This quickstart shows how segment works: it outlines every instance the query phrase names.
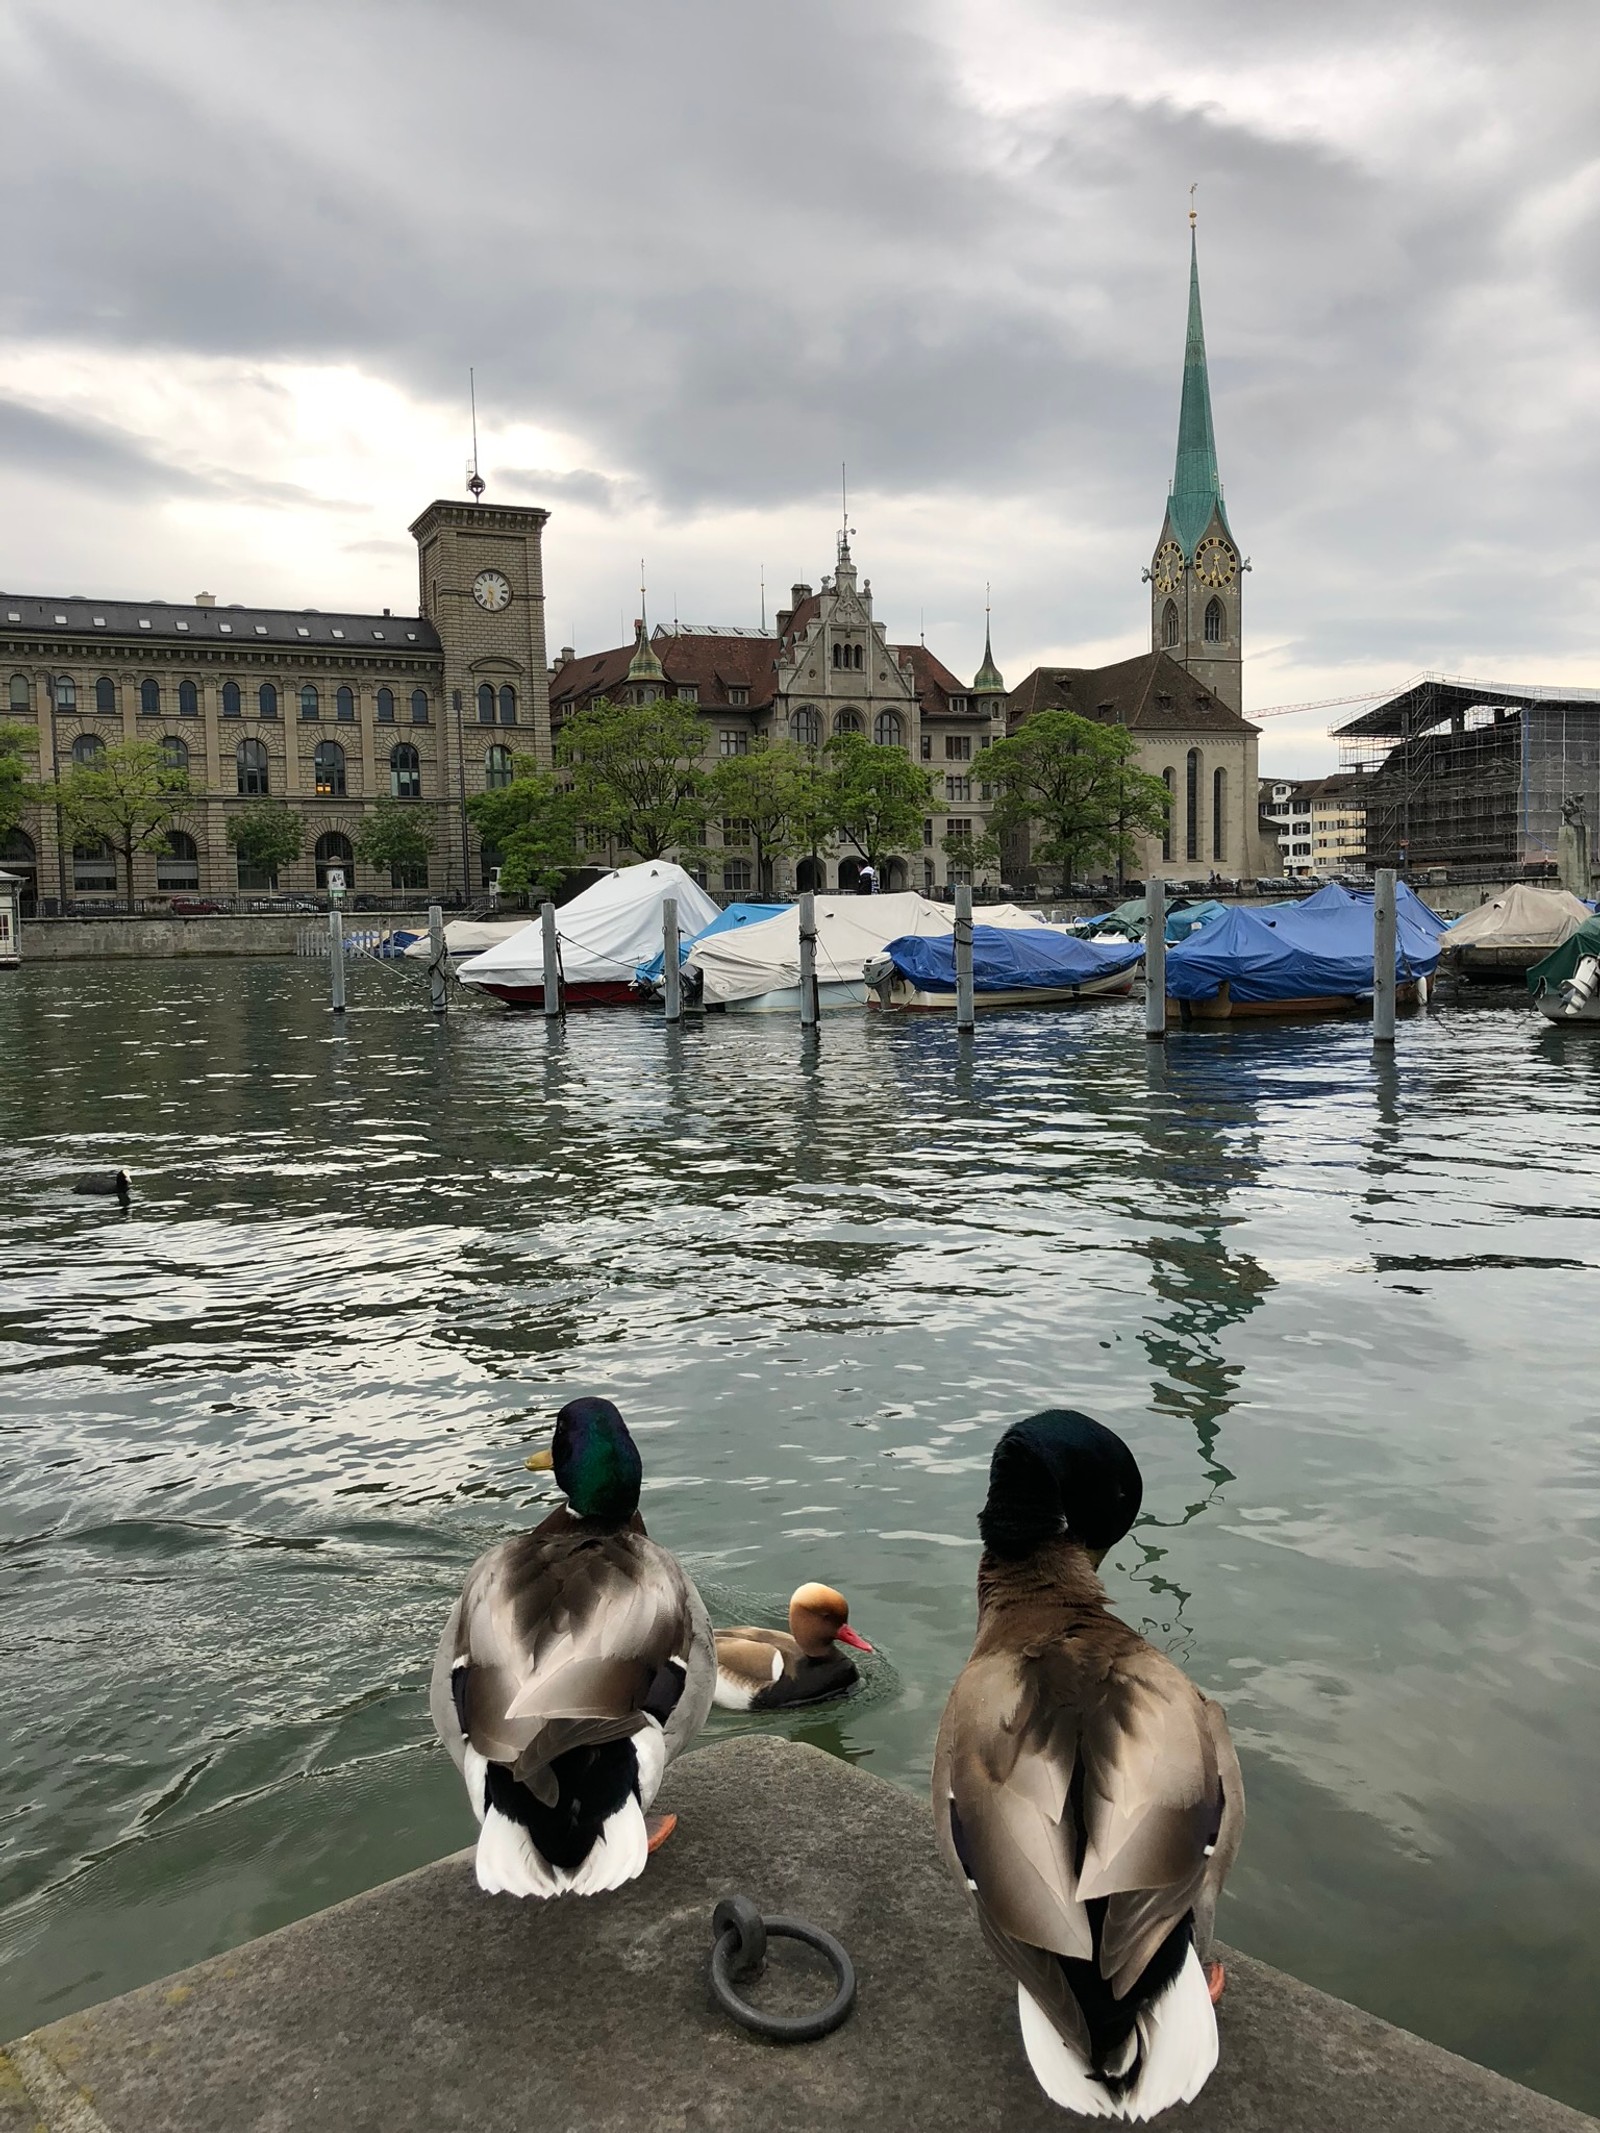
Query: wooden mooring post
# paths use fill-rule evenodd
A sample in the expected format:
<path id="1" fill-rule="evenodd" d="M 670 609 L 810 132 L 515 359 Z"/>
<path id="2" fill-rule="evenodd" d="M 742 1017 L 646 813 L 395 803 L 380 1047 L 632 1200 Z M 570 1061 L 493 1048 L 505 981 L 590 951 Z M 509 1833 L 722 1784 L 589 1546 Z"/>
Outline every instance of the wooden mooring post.
<path id="1" fill-rule="evenodd" d="M 342 1015 L 346 1008 L 344 946 L 342 911 L 336 902 L 329 912 L 331 1003 L 333 1014 Z"/>
<path id="2" fill-rule="evenodd" d="M 441 905 L 430 905 L 428 913 L 430 948 L 429 972 L 431 1012 L 443 1016 L 447 1010 L 446 957 L 443 913 Z"/>
<path id="3" fill-rule="evenodd" d="M 1374 876 L 1374 949 L 1373 1040 L 1375 1045 L 1394 1045 L 1396 1035 L 1397 877 L 1395 868 L 1378 868 Z"/>
<path id="4" fill-rule="evenodd" d="M 1165 925 L 1166 909 L 1164 880 L 1153 875 L 1147 882 L 1145 924 L 1145 1035 L 1148 1041 L 1164 1041 L 1166 1030 L 1165 954 Z"/>
<path id="5" fill-rule="evenodd" d="M 547 1023 L 563 1017 L 565 1008 L 564 984 L 561 976 L 556 908 L 553 902 L 547 900 L 541 908 L 542 948 L 543 1005 Z"/>
<path id="6" fill-rule="evenodd" d="M 970 884 L 957 884 L 955 892 L 954 955 L 956 987 L 956 1025 L 958 1032 L 972 1032 L 975 1028 L 975 998 L 974 994 L 972 892 Z"/>
<path id="7" fill-rule="evenodd" d="M 670 1024 L 680 1022 L 682 1010 L 682 994 L 677 899 L 669 896 L 662 903 L 664 1007 L 665 1020 Z"/>
<path id="8" fill-rule="evenodd" d="M 799 965 L 800 1021 L 802 1029 L 814 1029 L 818 1023 L 820 1006 L 816 973 L 816 929 L 814 892 L 808 890 L 801 893 L 799 905 Z"/>

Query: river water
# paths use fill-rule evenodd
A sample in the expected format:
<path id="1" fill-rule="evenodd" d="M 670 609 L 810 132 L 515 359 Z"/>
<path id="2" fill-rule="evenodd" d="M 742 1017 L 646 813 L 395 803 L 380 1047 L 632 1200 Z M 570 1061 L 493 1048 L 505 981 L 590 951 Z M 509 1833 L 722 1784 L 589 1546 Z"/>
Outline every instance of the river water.
<path id="1" fill-rule="evenodd" d="M 1596 1266 L 1600 1258 L 1600 1032 L 1551 1032 L 1517 1003 L 1445 1007 L 1402 1027 L 1394 1065 L 1376 1071 L 1365 1026 L 1198 1032 L 1147 1047 L 1136 1006 L 990 1018 L 968 1046 L 940 1019 L 832 1017 L 813 1057 L 787 1020 L 719 1018 L 675 1032 L 645 1013 L 575 1015 L 565 1033 L 482 1008 L 433 1024 L 410 973 L 357 969 L 346 1030 L 332 1029 L 321 965 L 217 962 L 38 967 L 0 976 L 0 1684 L 6 1721 L 0 1849 L 0 2036 L 164 1973 L 468 1842 L 471 1816 L 425 1716 L 425 1671 L 454 1588 L 480 1549 L 535 1516 L 545 1485 L 521 1464 L 562 1400 L 603 1388 L 640 1436 L 650 1529 L 685 1557 L 720 1620 L 773 1619 L 803 1577 L 838 1583 L 881 1656 L 857 1699 L 791 1729 L 901 1785 L 924 1786 L 940 1705 L 971 1640 L 978 1504 L 996 1432 L 1041 1404 L 1081 1405 L 1127 1435 L 1146 1473 L 1145 1514 L 1106 1568 L 1113 1602 L 1226 1704 L 1246 1770 L 1251 1820 L 1220 1926 L 1241 1947 L 1538 2087 L 1600 2109 L 1600 1614 Z M 65 1190 L 78 1172 L 120 1163 L 136 1178 L 131 1210 Z"/>

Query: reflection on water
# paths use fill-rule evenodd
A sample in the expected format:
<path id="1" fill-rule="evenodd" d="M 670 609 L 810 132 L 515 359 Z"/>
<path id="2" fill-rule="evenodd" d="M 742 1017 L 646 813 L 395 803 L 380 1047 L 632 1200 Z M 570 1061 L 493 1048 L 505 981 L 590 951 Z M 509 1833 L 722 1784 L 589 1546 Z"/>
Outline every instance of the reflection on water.
<path id="1" fill-rule="evenodd" d="M 794 1733 L 907 1786 L 924 1784 L 939 1708 L 971 1638 L 976 1511 L 997 1430 L 1043 1403 L 1082 1405 L 1127 1433 L 1146 1472 L 1145 1514 L 1107 1569 L 1117 1604 L 1227 1703 L 1247 1766 L 1252 1819 L 1224 1930 L 1266 1958 L 1591 2109 L 1600 2104 L 1600 1831 L 1587 1807 L 1600 1743 L 1600 1451 L 1592 1368 L 1600 1040 L 1476 1003 L 1407 1024 L 1389 1061 L 1360 1027 L 1202 1031 L 1146 1045 L 1137 1008 L 989 1019 L 970 1043 L 932 1019 L 831 1018 L 819 1041 L 756 1017 L 666 1028 L 647 1016 L 429 1018 L 405 974 L 365 972 L 345 1032 L 331 1030 L 315 965 L 27 969 L 0 982 L 0 1567 L 7 1758 L 0 1858 L 0 2032 L 8 2033 L 200 1956 L 467 1841 L 471 1826 L 453 1771 L 429 1746 L 423 1681 L 437 1629 L 467 1562 L 543 1500 L 521 1459 L 555 1407 L 579 1388 L 606 1388 L 641 1436 L 651 1529 L 686 1556 L 721 1619 L 778 1619 L 795 1583 L 825 1576 L 883 1656 L 849 1703 L 782 1721 Z M 132 1208 L 69 1195 L 73 1175 L 119 1163 L 135 1174 Z"/>

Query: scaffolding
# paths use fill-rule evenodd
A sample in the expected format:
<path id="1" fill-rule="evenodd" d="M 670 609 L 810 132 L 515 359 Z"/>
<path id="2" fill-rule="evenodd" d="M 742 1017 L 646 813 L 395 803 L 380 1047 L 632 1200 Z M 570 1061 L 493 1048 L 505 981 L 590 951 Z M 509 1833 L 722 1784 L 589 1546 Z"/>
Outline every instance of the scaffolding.
<path id="1" fill-rule="evenodd" d="M 1445 867 L 1503 877 L 1554 873 L 1563 802 L 1581 796 L 1590 823 L 1600 822 L 1600 692 L 1489 684 L 1425 674 L 1387 700 L 1335 730 L 1343 769 L 1361 776 L 1352 800 L 1365 807 L 1366 865 L 1411 868 Z"/>

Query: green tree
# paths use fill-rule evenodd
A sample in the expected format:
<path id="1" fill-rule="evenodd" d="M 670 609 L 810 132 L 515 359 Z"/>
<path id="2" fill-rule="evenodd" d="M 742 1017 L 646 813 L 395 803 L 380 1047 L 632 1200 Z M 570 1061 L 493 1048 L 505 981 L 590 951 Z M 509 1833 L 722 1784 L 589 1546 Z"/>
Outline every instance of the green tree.
<path id="1" fill-rule="evenodd" d="M 426 886 L 427 863 L 434 844 L 431 825 L 414 803 L 388 797 L 380 800 L 364 819 L 352 845 L 356 857 L 362 864 L 389 878 L 395 887 Z"/>
<path id="2" fill-rule="evenodd" d="M 813 813 L 823 836 L 827 833 L 826 781 L 819 777 L 815 759 L 790 742 L 758 743 L 747 755 L 719 758 L 705 778 L 706 802 L 711 813 L 746 824 L 749 844 L 754 853 L 758 888 L 764 896 L 772 893 L 775 862 L 810 846 Z"/>
<path id="3" fill-rule="evenodd" d="M 0 723 L 0 840 L 18 826 L 26 808 L 40 796 L 30 785 L 25 766 L 25 757 L 37 749 L 37 732 L 26 724 Z"/>
<path id="4" fill-rule="evenodd" d="M 863 735 L 843 734 L 830 739 L 825 752 L 831 767 L 831 826 L 881 873 L 886 858 L 920 848 L 923 822 L 933 803 L 933 779 L 899 747 L 870 743 Z"/>
<path id="5" fill-rule="evenodd" d="M 1059 869 L 1064 895 L 1076 875 L 1096 862 L 1124 862 L 1132 856 L 1134 832 L 1160 832 L 1168 820 L 1169 796 L 1163 781 L 1136 768 L 1137 742 L 1124 727 L 1085 719 L 1064 710 L 1046 710 L 1027 720 L 1016 734 L 996 742 L 983 758 L 983 777 L 997 793 L 989 824 L 995 837 L 1021 831 L 1031 835 L 1033 857 Z"/>
<path id="6" fill-rule="evenodd" d="M 557 743 L 557 762 L 569 771 L 578 819 L 584 827 L 607 834 L 645 860 L 656 859 L 674 847 L 696 844 L 703 835 L 706 779 L 699 762 L 705 734 L 695 707 L 671 698 L 640 706 L 623 706 L 602 698 L 568 719 Z"/>
<path id="7" fill-rule="evenodd" d="M 517 757 L 510 785 L 471 796 L 466 808 L 484 844 L 499 853 L 502 892 L 513 895 L 528 891 L 553 895 L 566 873 L 583 863 L 578 844 L 579 826 L 577 804 L 571 789 L 528 757 Z"/>
<path id="8" fill-rule="evenodd" d="M 284 805 L 270 801 L 256 801 L 229 816 L 226 834 L 242 865 L 264 871 L 275 887 L 277 870 L 299 858 L 304 844 L 305 820 Z"/>
<path id="9" fill-rule="evenodd" d="M 997 867 L 1000 861 L 1001 849 L 998 837 L 990 831 L 977 835 L 946 835 L 941 841 L 941 847 L 956 868 L 965 872 L 970 880 L 979 870 Z"/>
<path id="10" fill-rule="evenodd" d="M 58 800 L 67 837 L 76 842 L 110 846 L 121 857 L 128 904 L 133 899 L 133 863 L 136 853 L 166 851 L 168 834 L 189 793 L 188 771 L 169 766 L 158 743 L 133 742 L 104 747 L 91 764 L 75 764 L 49 796 Z"/>

